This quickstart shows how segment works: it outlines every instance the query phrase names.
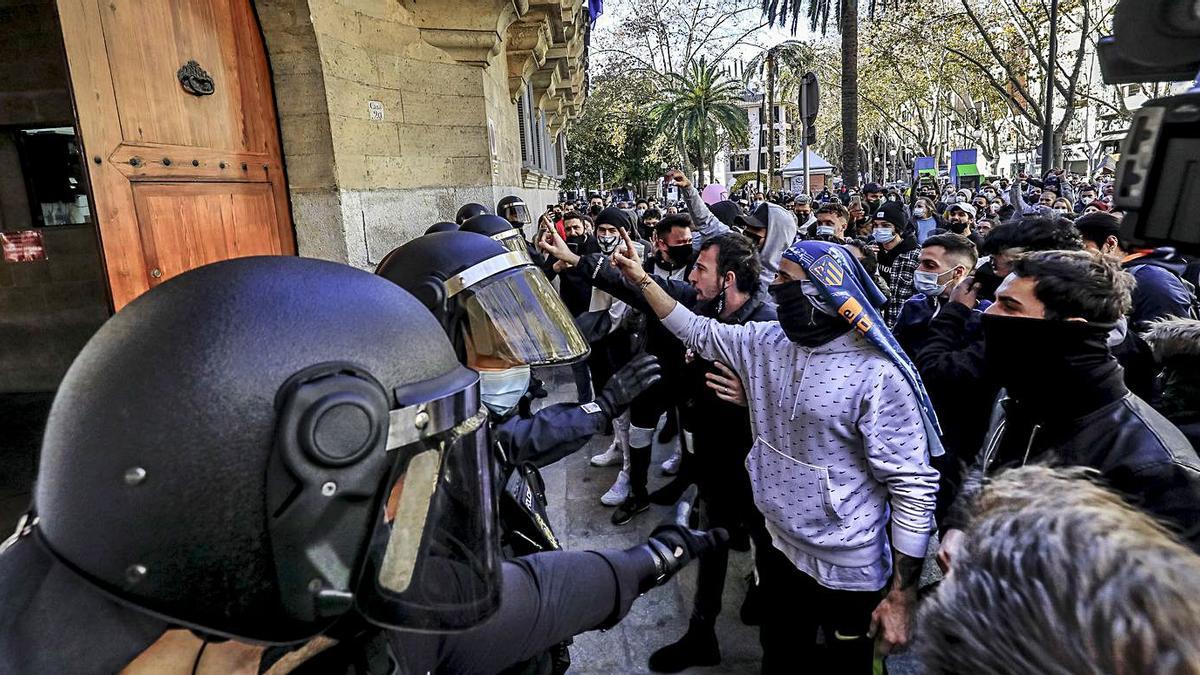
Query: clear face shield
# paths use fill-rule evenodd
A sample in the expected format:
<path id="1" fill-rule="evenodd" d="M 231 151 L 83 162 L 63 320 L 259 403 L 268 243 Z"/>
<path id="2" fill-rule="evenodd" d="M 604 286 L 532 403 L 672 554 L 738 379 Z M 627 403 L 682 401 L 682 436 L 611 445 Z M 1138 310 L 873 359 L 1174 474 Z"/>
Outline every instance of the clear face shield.
<path id="1" fill-rule="evenodd" d="M 447 293 L 457 301 L 467 333 L 469 367 L 486 370 L 498 370 L 519 366 L 539 366 L 571 363 L 587 356 L 590 347 L 580 333 L 570 313 L 540 270 L 529 263 L 525 256 L 510 252 L 478 264 L 447 281 Z"/>
<path id="2" fill-rule="evenodd" d="M 525 202 L 521 201 L 516 201 L 508 204 L 499 215 L 511 222 L 519 222 L 525 224 L 530 224 L 532 220 L 530 212 Z"/>
<path id="3" fill-rule="evenodd" d="M 527 245 L 521 230 L 513 229 L 490 237 L 502 245 L 511 252 L 521 255 L 527 262 L 532 263 L 532 259 L 529 256 Z"/>
<path id="4" fill-rule="evenodd" d="M 493 459 L 490 449 L 486 414 L 480 407 L 477 385 L 448 397 L 392 411 L 387 448 L 393 458 L 380 505 L 372 522 L 371 538 L 356 596 L 357 611 L 374 624 L 390 628 L 441 632 L 467 629 L 483 621 L 498 609 L 501 568 Z"/>

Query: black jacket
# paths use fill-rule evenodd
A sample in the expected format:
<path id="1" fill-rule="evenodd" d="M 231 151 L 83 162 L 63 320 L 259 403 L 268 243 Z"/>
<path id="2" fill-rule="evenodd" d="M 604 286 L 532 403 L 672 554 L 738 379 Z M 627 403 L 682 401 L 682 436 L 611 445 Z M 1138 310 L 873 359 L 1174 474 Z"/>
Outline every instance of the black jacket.
<path id="1" fill-rule="evenodd" d="M 745 467 L 745 459 L 754 440 L 748 407 L 731 404 L 720 399 L 706 383 L 706 373 L 720 373 L 711 362 L 694 355 L 685 365 L 684 380 L 684 414 L 686 427 L 692 431 L 695 461 L 692 475 L 708 508 L 708 513 L 713 525 L 730 529 L 748 525 L 755 511 L 752 489 Z M 708 302 L 688 307 L 701 315 L 716 318 L 723 323 L 739 325 L 751 322 L 777 321 L 777 309 L 760 287 L 738 311 L 723 319 L 717 317 L 715 302 Z"/>
<path id="2" fill-rule="evenodd" d="M 1119 367 L 1102 384 L 1079 395 L 1090 399 L 1089 411 L 1081 415 L 1064 415 L 1057 410 L 1031 409 L 1008 397 L 1001 401 L 973 474 L 972 484 L 1002 468 L 1034 463 L 1090 467 L 1099 471 L 1107 485 L 1178 533 L 1189 546 L 1200 553 L 1200 459 L 1180 430 L 1125 387 Z M 950 517 L 949 527 L 964 527 L 969 516 L 963 494 Z"/>
<path id="3" fill-rule="evenodd" d="M 641 292 L 626 284 L 620 272 L 610 264 L 608 258 L 601 254 L 583 255 L 573 272 L 588 280 L 591 285 L 626 303 L 632 308 L 642 312 L 646 318 L 646 334 L 645 351 L 657 357 L 662 368 L 662 380 L 669 382 L 679 382 L 675 379 L 683 372 L 685 349 L 680 341 L 664 327 L 646 302 Z M 689 283 L 666 280 L 654 274 L 654 257 L 644 264 L 645 271 L 673 297 L 687 307 L 693 307 L 696 302 L 696 291 Z M 691 264 L 686 270 L 690 274 Z"/>

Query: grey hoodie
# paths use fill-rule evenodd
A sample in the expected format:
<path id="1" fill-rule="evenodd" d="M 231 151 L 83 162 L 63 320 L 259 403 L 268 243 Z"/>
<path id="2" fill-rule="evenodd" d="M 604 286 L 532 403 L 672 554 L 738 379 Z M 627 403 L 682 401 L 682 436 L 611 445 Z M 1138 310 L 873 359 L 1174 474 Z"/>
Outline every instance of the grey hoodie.
<path id="1" fill-rule="evenodd" d="M 704 318 L 678 304 L 662 324 L 700 357 L 729 364 L 745 385 L 755 440 L 746 461 L 756 505 L 765 518 L 773 543 L 798 568 L 828 588 L 871 591 L 882 589 L 891 574 L 891 547 L 909 556 L 923 559 L 934 524 L 933 515 L 938 486 L 938 472 L 931 467 L 926 433 L 915 394 L 897 367 L 882 353 L 854 331 L 813 349 L 790 341 L 777 321 L 731 325 Z"/>
<path id="2" fill-rule="evenodd" d="M 767 239 L 760 253 L 760 259 L 763 267 L 761 278 L 764 289 L 775 279 L 783 252 L 794 243 L 798 230 L 795 217 L 790 211 L 776 204 L 768 203 L 768 228 Z M 696 232 L 700 234 L 699 238 L 693 240 L 693 245 L 697 252 L 705 241 L 725 232 L 731 231 L 730 227 L 721 222 L 709 209 L 693 185 L 681 190 L 693 220 Z"/>

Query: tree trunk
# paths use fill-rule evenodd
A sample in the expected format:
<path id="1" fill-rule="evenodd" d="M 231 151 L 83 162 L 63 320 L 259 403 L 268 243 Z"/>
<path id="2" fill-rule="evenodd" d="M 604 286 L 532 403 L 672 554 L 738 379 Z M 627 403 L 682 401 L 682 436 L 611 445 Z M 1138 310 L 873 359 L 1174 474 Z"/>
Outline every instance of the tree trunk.
<path id="1" fill-rule="evenodd" d="M 841 10 L 840 24 L 842 39 L 841 79 L 842 129 L 842 172 L 845 185 L 853 187 L 858 185 L 859 157 L 858 120 L 858 0 L 841 0 Z"/>
<path id="2" fill-rule="evenodd" d="M 775 187 L 774 177 L 776 169 L 775 148 L 777 144 L 776 135 L 775 91 L 776 73 L 776 58 L 773 51 L 768 51 L 766 60 L 767 68 L 768 114 L 768 127 L 767 170 L 768 186 Z"/>

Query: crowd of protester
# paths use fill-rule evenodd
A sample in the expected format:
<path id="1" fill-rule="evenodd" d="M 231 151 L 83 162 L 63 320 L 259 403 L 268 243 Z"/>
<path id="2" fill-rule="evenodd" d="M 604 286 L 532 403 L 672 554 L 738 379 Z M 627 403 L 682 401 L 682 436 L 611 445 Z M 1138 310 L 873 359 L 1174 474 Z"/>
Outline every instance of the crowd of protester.
<path id="1" fill-rule="evenodd" d="M 1153 575 L 1134 562 L 1161 550 L 1192 570 L 1200 564 L 1200 462 L 1194 449 L 1200 424 L 1200 335 L 1196 291 L 1200 265 L 1168 249 L 1143 250 L 1123 239 L 1110 182 L 1089 183 L 1061 171 L 986 180 L 973 190 L 926 178 L 908 185 L 831 186 L 814 195 L 745 191 L 711 203 L 677 170 L 664 178 L 680 201 L 603 195 L 552 205 L 537 219 L 502 202 L 497 210 L 525 237 L 522 247 L 554 282 L 593 348 L 588 360 L 574 369 L 577 393 L 586 402 L 619 367 L 643 351 L 658 358 L 663 377 L 612 424 L 613 441 L 589 463 L 618 470 L 601 500 L 621 527 L 655 504 L 671 504 L 690 484 L 699 486 L 704 527 L 727 529 L 732 550 L 753 550 L 755 567 L 741 611 L 742 621 L 760 626 L 764 672 L 793 672 L 797 663 L 817 664 L 815 672 L 871 673 L 882 655 L 915 641 L 932 672 L 1117 672 L 1143 672 L 1174 658 L 1194 659 L 1198 641 L 1160 616 L 1130 620 L 1129 612 L 1184 612 L 1196 596 L 1170 579 L 1122 583 L 1120 601 L 1146 604 L 1113 609 L 1081 597 L 1111 574 Z M 701 558 L 692 614 L 683 635 L 651 655 L 649 669 L 662 673 L 721 663 L 719 616 L 729 553 Z M 1079 623 L 1112 621 L 1112 632 L 1143 619 L 1164 635 L 1088 636 L 1089 645 L 1060 656 L 1029 633 L 1044 631 L 1004 608 L 1036 600 L 1060 633 L 1082 630 Z M 923 562 L 932 552 L 946 577 L 918 614 L 918 588 Z M 658 469 L 672 480 L 650 491 L 651 447 L 679 436 L 675 451 Z M 990 618 L 1021 634 L 1021 647 L 1002 649 L 985 639 Z M 1159 640 L 1157 655 L 1127 643 Z M 1034 551 L 1031 561 L 1012 562 L 1024 550 Z"/>

